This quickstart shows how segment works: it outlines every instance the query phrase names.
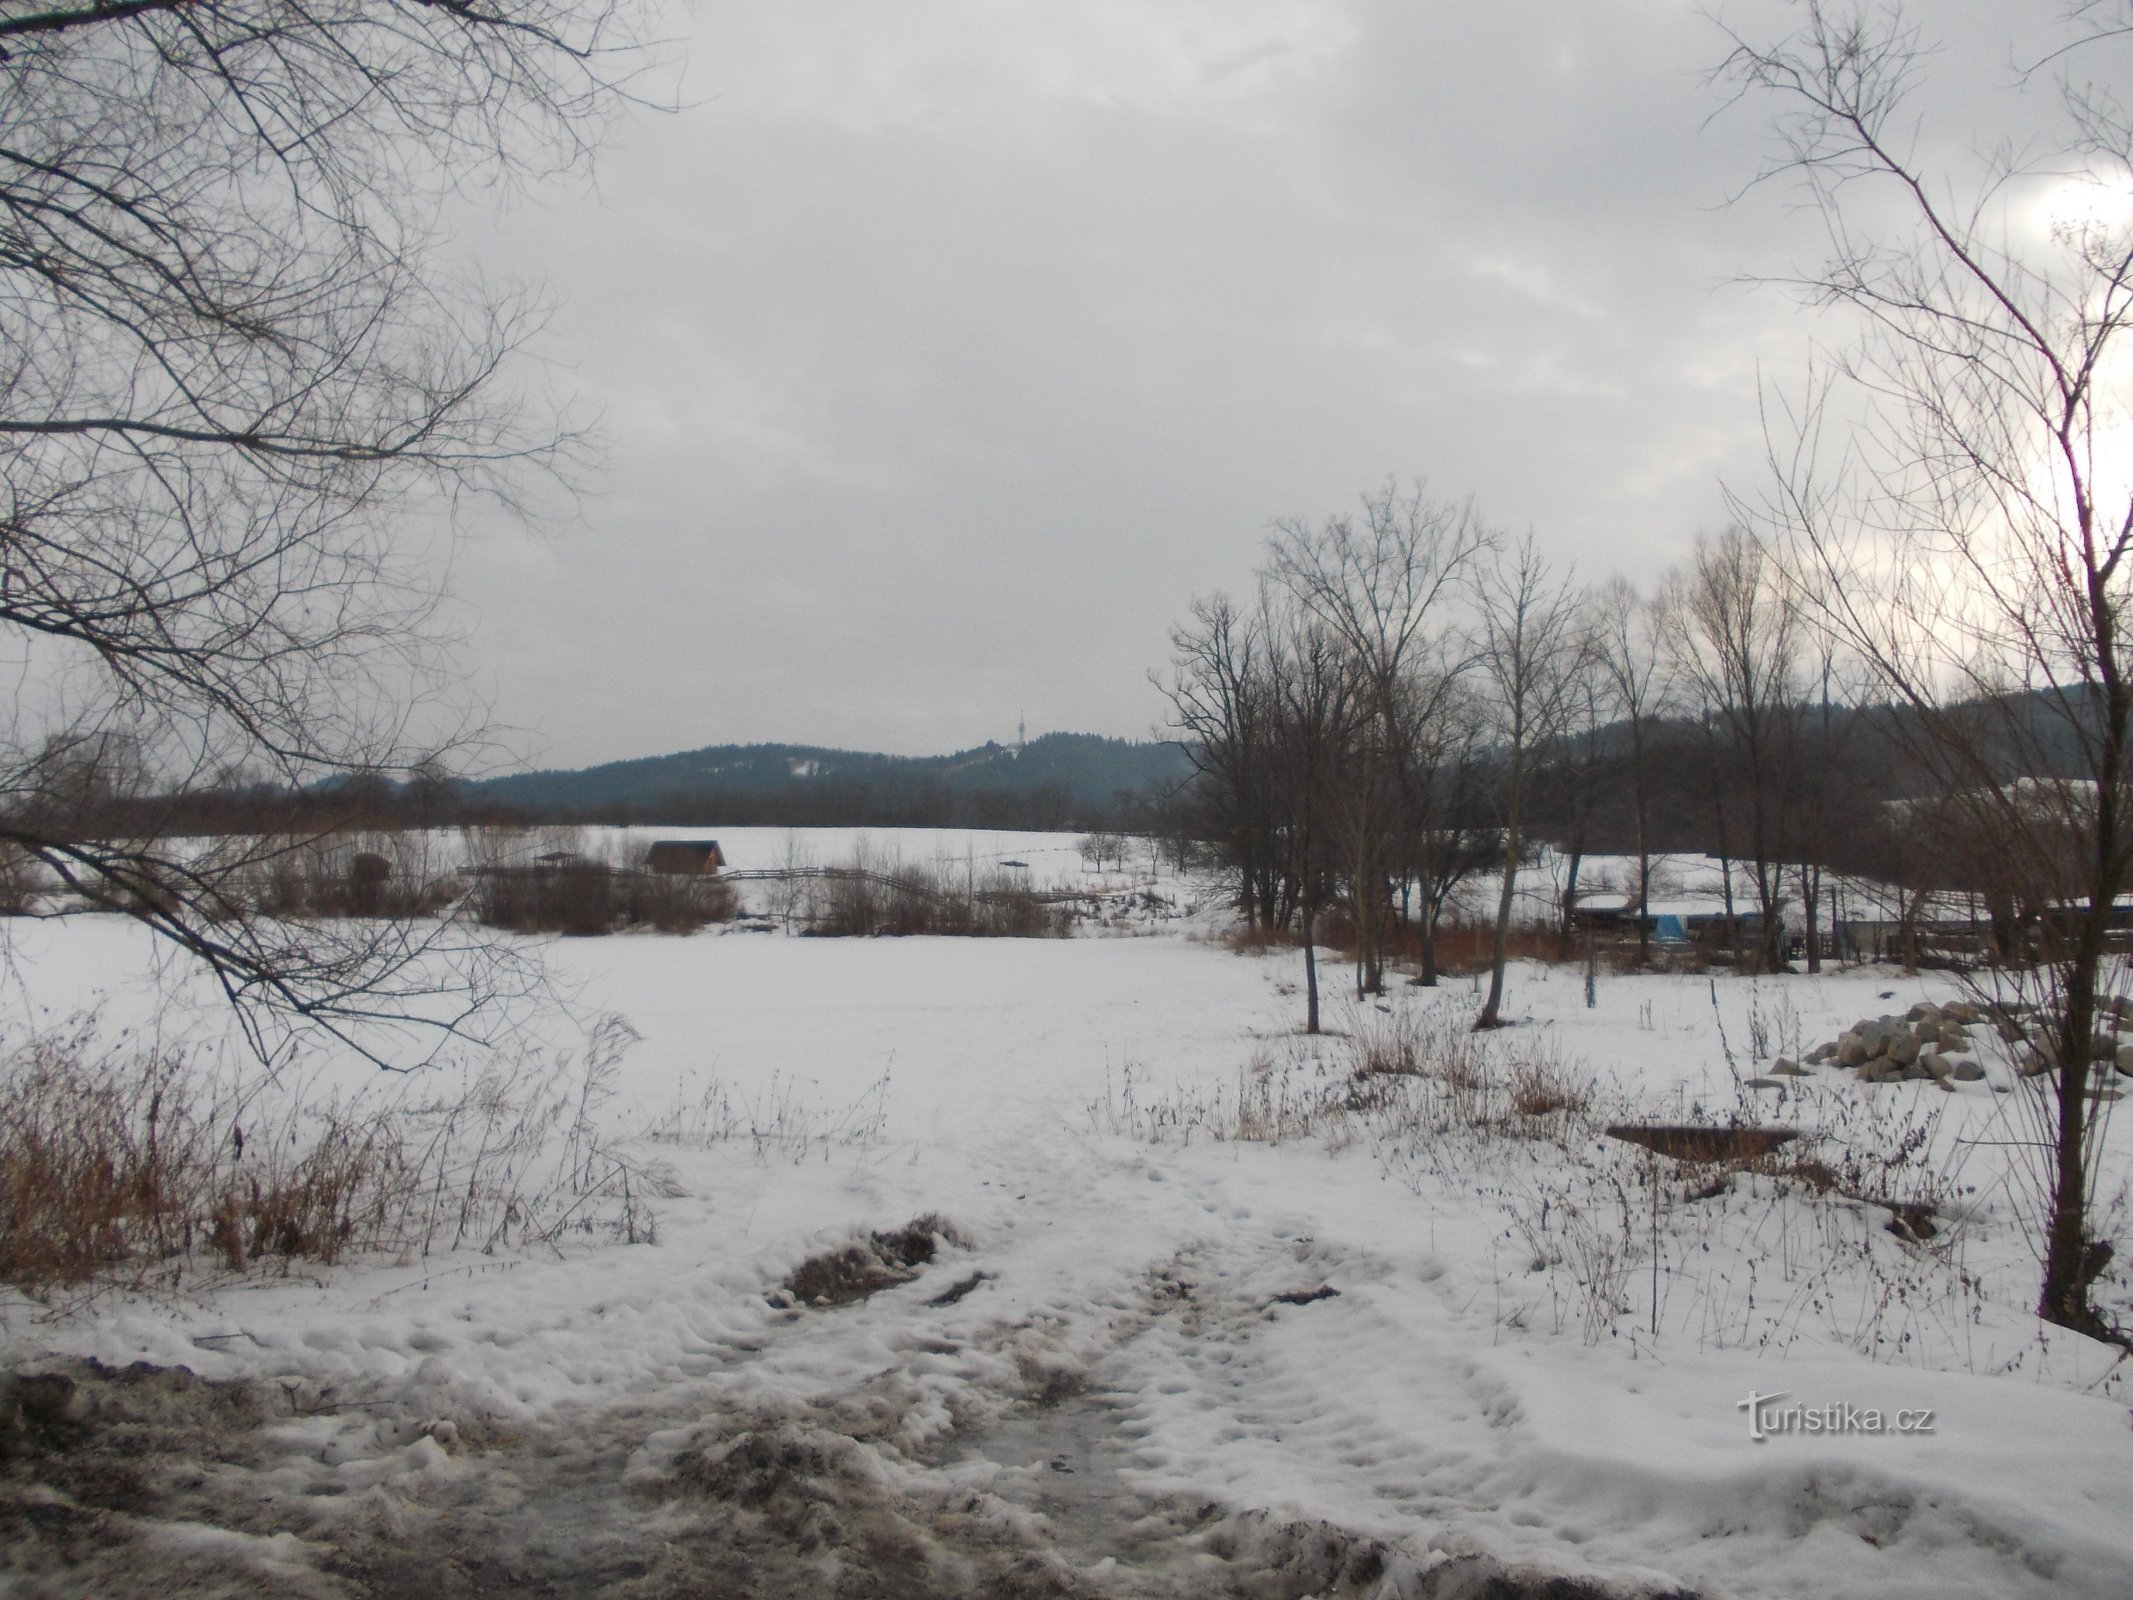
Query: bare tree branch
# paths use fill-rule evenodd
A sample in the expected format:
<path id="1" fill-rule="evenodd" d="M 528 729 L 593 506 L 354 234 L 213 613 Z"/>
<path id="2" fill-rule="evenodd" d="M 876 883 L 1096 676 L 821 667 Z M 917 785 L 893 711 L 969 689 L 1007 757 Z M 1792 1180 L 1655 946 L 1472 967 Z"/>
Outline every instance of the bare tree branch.
<path id="1" fill-rule="evenodd" d="M 467 184 L 535 179 L 579 165 L 648 62 L 632 15 L 612 0 L 532 0 L 505 8 L 469 0 L 112 0 L 0 9 L 0 625 L 22 644 L 31 672 L 0 742 L 0 838 L 44 864 L 87 904 L 121 907 L 204 964 L 245 1007 L 349 1029 L 399 1016 L 451 1035 L 474 1014 L 444 1002 L 438 957 L 472 942 L 429 928 L 329 934 L 243 917 L 217 875 L 244 864 L 223 853 L 96 836 L 48 804 L 53 754 L 125 730 L 162 780 L 241 767 L 296 787 L 352 772 L 409 774 L 467 734 L 436 620 L 454 504 L 473 494 L 520 506 L 538 478 L 566 483 L 584 442 L 509 378 L 512 356 L 541 323 L 536 302 L 459 278 L 441 257 L 439 216 Z M 490 979 L 469 977 L 465 996 L 494 998 Z"/>

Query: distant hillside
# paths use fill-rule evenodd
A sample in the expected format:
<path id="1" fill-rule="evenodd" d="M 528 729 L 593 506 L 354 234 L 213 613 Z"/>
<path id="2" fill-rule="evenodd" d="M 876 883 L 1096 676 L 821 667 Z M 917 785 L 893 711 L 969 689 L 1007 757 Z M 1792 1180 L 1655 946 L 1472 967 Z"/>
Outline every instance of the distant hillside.
<path id="1" fill-rule="evenodd" d="M 1007 818 L 997 825 L 1030 825 L 1033 812 L 1056 816 L 1058 825 L 1096 826 L 1121 807 L 1122 798 L 1166 792 L 1190 770 L 1177 746 L 1054 732 L 1018 749 L 993 743 L 947 756 L 913 758 L 794 745 L 725 745 L 570 770 L 546 770 L 494 778 L 466 786 L 467 798 L 545 816 L 661 821 L 907 822 L 916 814 L 941 810 L 944 822 L 986 825 L 988 814 Z"/>

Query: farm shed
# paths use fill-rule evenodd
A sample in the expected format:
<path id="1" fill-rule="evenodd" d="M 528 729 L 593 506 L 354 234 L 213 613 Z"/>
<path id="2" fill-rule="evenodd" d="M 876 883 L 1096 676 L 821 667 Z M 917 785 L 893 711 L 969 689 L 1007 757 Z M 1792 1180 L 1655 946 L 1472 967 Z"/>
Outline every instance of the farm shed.
<path id="1" fill-rule="evenodd" d="M 714 875 L 727 864 L 717 840 L 666 840 L 653 842 L 645 857 L 645 868 L 652 873 L 675 875 Z"/>

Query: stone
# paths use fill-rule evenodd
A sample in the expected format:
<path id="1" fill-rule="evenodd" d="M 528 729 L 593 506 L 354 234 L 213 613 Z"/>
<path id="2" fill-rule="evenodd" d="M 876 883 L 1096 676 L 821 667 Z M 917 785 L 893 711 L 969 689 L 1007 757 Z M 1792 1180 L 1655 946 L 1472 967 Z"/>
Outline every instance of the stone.
<path id="1" fill-rule="evenodd" d="M 1810 1075 L 1807 1069 L 1786 1058 L 1779 1058 L 1770 1070 L 1772 1076 L 1795 1077 L 1802 1077 Z"/>
<path id="2" fill-rule="evenodd" d="M 1835 1041 L 1827 1041 L 1817 1046 L 1806 1055 L 1805 1060 L 1809 1065 L 1817 1065 L 1833 1058 L 1837 1055 L 1837 1045 Z"/>
<path id="3" fill-rule="evenodd" d="M 1982 1066 L 1974 1060 L 1962 1060 L 1952 1064 L 1950 1076 L 1952 1080 L 1962 1082 L 1972 1082 L 1983 1081 L 1986 1075 Z"/>
<path id="4" fill-rule="evenodd" d="M 1927 1001 L 1922 1001 L 1909 1008 L 1904 1020 L 1914 1023 L 1929 1021 L 1938 1024 L 1943 1014 L 1940 1005 Z"/>
<path id="5" fill-rule="evenodd" d="M 1939 1051 L 1944 1054 L 1961 1053 L 1970 1051 L 1972 1047 L 1968 1033 L 1963 1028 L 1954 1026 L 1943 1026 L 1938 1035 L 1937 1044 Z"/>
<path id="6" fill-rule="evenodd" d="M 1759 1076 L 1745 1080 L 1745 1087 L 1760 1089 L 1783 1089 L 1787 1086 L 1782 1079 L 1764 1076 Z"/>
<path id="7" fill-rule="evenodd" d="M 1936 1080 L 1944 1080 L 1950 1076 L 1952 1068 L 1947 1058 L 1934 1051 L 1921 1052 L 1917 1060 L 1917 1065 Z"/>
<path id="8" fill-rule="evenodd" d="M 1869 1059 L 1869 1050 L 1863 1038 L 1855 1031 L 1845 1033 L 1837 1042 L 1836 1058 L 1844 1067 L 1859 1067 Z"/>
<path id="9" fill-rule="evenodd" d="M 1919 1041 L 1914 1037 L 1904 1033 L 1890 1040 L 1886 1048 L 1887 1059 L 1897 1066 L 1908 1067 L 1917 1062 L 1920 1054 Z"/>

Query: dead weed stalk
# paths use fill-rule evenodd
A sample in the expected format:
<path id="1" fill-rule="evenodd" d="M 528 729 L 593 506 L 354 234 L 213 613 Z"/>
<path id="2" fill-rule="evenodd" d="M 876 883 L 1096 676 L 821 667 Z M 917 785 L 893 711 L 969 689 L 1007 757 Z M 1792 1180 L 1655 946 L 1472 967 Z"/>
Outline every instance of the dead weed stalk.
<path id="1" fill-rule="evenodd" d="M 672 1190 L 665 1175 L 625 1153 L 604 1133 L 599 1113 L 634 1033 L 616 1017 L 595 1025 L 581 1053 L 535 1053 L 487 1064 L 445 1087 L 435 1077 L 395 1078 L 352 1090 L 324 1087 L 295 1060 L 267 1076 L 205 1052 L 152 1044 L 108 1043 L 92 1016 L 0 1050 L 0 1279 L 34 1292 L 103 1276 L 136 1285 L 176 1287 L 188 1272 L 335 1262 L 355 1254 L 421 1255 L 470 1243 L 487 1250 L 602 1231 L 629 1242 L 651 1238 L 655 1224 L 646 1203 Z"/>

